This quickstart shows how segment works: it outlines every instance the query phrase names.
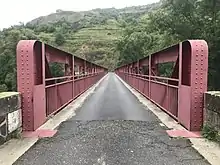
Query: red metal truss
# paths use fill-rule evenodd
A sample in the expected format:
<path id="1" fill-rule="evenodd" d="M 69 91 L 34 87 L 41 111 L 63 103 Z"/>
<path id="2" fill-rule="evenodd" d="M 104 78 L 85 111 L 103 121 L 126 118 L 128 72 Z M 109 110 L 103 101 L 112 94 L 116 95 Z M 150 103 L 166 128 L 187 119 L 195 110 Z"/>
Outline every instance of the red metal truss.
<path id="1" fill-rule="evenodd" d="M 17 87 L 22 96 L 22 110 L 23 130 L 28 131 L 34 131 L 46 121 L 49 116 L 55 113 L 65 106 L 85 91 L 92 85 L 98 81 L 102 77 L 103 77 L 106 71 L 106 68 L 97 65 L 75 56 L 71 54 L 55 48 L 49 45 L 43 43 L 39 41 L 31 40 L 23 40 L 18 43 L 17 48 Z M 52 72 L 50 68 L 50 64 L 55 62 L 64 65 L 63 71 L 64 75 L 61 77 L 53 77 Z"/>
<path id="2" fill-rule="evenodd" d="M 144 58 L 130 64 L 125 65 L 116 69 L 115 72 L 123 79 L 129 84 L 162 109 L 175 119 L 179 121 L 186 128 L 191 131 L 197 131 L 201 129 L 203 121 L 203 101 L 204 93 L 207 89 L 208 60 L 208 47 L 207 43 L 203 40 L 188 40 L 150 55 L 150 56 Z M 160 65 L 168 62 L 172 63 L 172 72 L 169 77 L 161 76 L 159 67 Z"/>

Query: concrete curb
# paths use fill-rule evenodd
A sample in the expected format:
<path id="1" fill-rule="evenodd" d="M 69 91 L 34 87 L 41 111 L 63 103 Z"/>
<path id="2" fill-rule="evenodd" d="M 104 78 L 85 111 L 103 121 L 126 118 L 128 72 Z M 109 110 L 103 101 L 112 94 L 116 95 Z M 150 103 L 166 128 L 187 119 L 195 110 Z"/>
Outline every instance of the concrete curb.
<path id="1" fill-rule="evenodd" d="M 35 137 L 33 138 L 29 138 L 13 139 L 5 143 L 4 145 L 0 146 L 0 165 L 11 165 L 21 156 L 37 142 L 40 139 Z M 75 116 L 75 111 L 82 106 L 87 97 L 91 95 L 99 84 L 106 78 L 107 74 L 95 84 L 75 100 L 67 106 L 61 111 L 48 120 L 48 121 L 39 128 L 37 129 L 41 130 L 44 129 L 55 130 L 62 122 L 67 120 L 74 116 Z"/>
<path id="2" fill-rule="evenodd" d="M 169 128 L 171 129 L 180 130 L 184 130 L 186 129 L 182 126 L 167 114 L 155 105 L 150 101 L 148 100 L 141 94 L 129 85 L 124 81 L 116 74 L 117 78 L 135 95 L 140 102 L 144 105 L 158 117 L 161 122 Z M 220 146 L 216 143 L 209 141 L 203 138 L 189 138 L 192 144 L 192 147 L 196 149 L 210 164 L 215 165 L 219 165 L 220 163 Z"/>

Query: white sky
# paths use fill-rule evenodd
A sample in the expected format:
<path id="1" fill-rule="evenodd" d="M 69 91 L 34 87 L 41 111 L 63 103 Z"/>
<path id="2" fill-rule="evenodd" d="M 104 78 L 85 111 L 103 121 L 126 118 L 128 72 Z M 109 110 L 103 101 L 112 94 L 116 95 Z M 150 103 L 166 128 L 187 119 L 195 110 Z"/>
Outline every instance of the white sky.
<path id="1" fill-rule="evenodd" d="M 24 22 L 25 23 L 37 17 L 47 15 L 54 12 L 58 9 L 73 11 L 81 11 L 88 10 L 96 8 L 111 8 L 109 7 L 121 8 L 129 6 L 145 5 L 151 3 L 160 1 L 158 0 L 34 0 L 36 1 L 30 0 L 1 0 L 0 9 L 0 29 L 9 27 L 9 26 L 17 24 L 20 22 Z"/>

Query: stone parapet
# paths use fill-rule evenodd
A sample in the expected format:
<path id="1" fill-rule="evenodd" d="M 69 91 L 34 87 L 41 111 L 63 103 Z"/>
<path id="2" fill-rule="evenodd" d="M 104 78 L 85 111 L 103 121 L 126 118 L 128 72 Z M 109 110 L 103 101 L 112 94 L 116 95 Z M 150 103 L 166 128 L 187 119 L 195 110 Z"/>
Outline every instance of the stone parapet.
<path id="1" fill-rule="evenodd" d="M 22 124 L 21 105 L 21 98 L 19 93 L 15 92 L 4 92 L 0 93 L 0 144 L 4 143 L 7 140 L 16 135 L 20 133 Z"/>
<path id="2" fill-rule="evenodd" d="M 209 126 L 210 127 L 211 127 L 217 131 L 220 131 L 220 91 L 208 91 L 210 92 L 206 92 L 205 95 L 204 118 L 204 124 Z"/>

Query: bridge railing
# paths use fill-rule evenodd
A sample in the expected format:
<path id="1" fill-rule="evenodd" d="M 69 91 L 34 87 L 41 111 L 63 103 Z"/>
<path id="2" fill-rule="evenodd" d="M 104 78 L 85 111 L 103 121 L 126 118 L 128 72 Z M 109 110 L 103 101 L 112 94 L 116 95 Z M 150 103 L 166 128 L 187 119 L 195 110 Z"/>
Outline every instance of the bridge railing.
<path id="1" fill-rule="evenodd" d="M 208 47 L 206 42 L 202 40 L 189 40 L 178 44 L 155 53 L 149 56 L 118 68 L 115 71 L 120 77 L 167 113 L 182 124 L 185 127 L 189 130 L 193 131 L 197 131 L 201 129 L 203 122 L 204 94 L 207 89 L 208 58 Z M 161 72 L 160 65 L 168 64 L 171 65 L 169 76 L 162 76 L 167 74 Z"/>
<path id="2" fill-rule="evenodd" d="M 146 75 L 135 74 L 123 73 L 119 73 L 119 74 L 123 79 L 125 81 L 131 86 L 141 93 L 150 100 L 166 111 L 166 112 L 174 118 L 177 119 L 178 111 L 177 112 L 178 106 L 178 86 L 169 84 L 169 81 L 174 81 L 179 82 L 177 81 L 179 80 L 170 78 L 155 76 L 150 77 Z M 166 80 L 162 82 L 160 80 Z"/>
<path id="3" fill-rule="evenodd" d="M 86 90 L 90 87 L 100 79 L 104 76 L 103 72 L 98 72 L 100 73 L 95 73 L 89 74 L 84 77 L 83 77 L 76 79 L 76 76 L 74 80 L 75 84 L 75 87 L 74 98 L 76 98 L 80 95 Z"/>
<path id="4" fill-rule="evenodd" d="M 74 89 L 73 82 L 74 84 L 73 76 L 65 76 L 63 77 L 51 78 L 45 79 L 46 83 L 49 82 L 53 81 L 53 84 L 47 85 L 45 86 L 46 92 L 46 114 L 47 116 L 52 115 L 61 109 L 67 104 L 73 100 L 73 93 Z M 64 80 L 60 82 L 59 81 L 59 80 Z"/>
<path id="5" fill-rule="evenodd" d="M 28 41 L 24 40 L 19 42 L 17 48 L 17 74 L 18 92 L 20 92 L 22 97 L 22 110 L 23 130 L 27 131 L 31 131 L 35 130 L 46 121 L 48 117 L 56 113 L 84 92 L 90 87 L 103 77 L 107 69 L 63 51 L 41 42 L 32 40 Z M 53 72 L 54 71 L 51 64 L 55 63 L 60 64 L 61 68 L 59 71 L 64 75 L 60 77 L 54 77 Z"/>

